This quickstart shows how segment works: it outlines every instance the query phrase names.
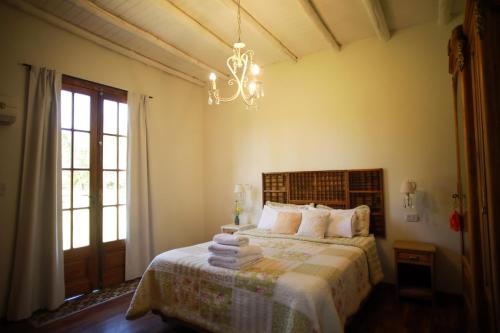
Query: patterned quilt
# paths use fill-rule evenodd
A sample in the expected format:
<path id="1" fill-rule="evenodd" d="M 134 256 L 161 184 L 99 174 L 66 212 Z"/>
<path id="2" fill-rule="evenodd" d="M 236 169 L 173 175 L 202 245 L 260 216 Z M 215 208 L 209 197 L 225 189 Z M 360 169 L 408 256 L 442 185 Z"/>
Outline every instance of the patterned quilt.
<path id="1" fill-rule="evenodd" d="M 345 320 L 357 310 L 361 302 L 368 294 L 372 286 L 381 281 L 383 277 L 374 237 L 336 238 L 315 239 L 303 237 L 274 234 L 257 229 L 239 232 L 251 238 L 249 243 L 263 247 L 264 258 L 257 262 L 240 270 L 232 270 L 209 265 L 207 261 L 210 242 L 173 250 L 158 255 L 151 263 L 141 280 L 127 312 L 127 319 L 136 319 L 151 310 L 159 310 L 165 315 L 175 317 L 214 332 L 343 332 Z"/>

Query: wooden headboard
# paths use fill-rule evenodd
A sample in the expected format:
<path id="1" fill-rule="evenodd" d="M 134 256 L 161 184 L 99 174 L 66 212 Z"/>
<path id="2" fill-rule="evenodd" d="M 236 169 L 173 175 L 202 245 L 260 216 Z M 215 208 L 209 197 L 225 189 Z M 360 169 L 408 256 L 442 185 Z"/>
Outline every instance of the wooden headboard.
<path id="1" fill-rule="evenodd" d="M 314 203 L 342 209 L 354 208 L 360 205 L 368 205 L 371 211 L 370 220 L 370 232 L 376 236 L 385 238 L 385 216 L 383 182 L 383 169 L 361 169 L 355 170 L 310 171 L 262 173 L 263 204 L 268 201 L 296 204 L 305 204 Z"/>

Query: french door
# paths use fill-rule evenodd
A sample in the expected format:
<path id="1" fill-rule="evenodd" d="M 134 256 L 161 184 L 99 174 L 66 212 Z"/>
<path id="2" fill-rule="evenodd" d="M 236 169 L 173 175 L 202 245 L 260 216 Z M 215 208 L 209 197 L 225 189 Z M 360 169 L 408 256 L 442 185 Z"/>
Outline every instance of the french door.
<path id="1" fill-rule="evenodd" d="M 61 130 L 63 241 L 66 297 L 87 293 L 93 290 L 124 282 L 126 223 L 126 199 L 127 139 L 128 111 L 126 101 L 127 95 L 126 91 L 63 75 L 61 97 Z"/>

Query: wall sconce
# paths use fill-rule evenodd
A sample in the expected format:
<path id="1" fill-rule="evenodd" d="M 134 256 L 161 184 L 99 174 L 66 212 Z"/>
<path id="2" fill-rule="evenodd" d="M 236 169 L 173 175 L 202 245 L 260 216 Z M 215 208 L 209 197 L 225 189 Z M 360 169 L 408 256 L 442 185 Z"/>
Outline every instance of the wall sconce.
<path id="1" fill-rule="evenodd" d="M 404 194 L 403 203 L 404 208 L 414 208 L 412 195 L 416 193 L 417 186 L 416 182 L 408 179 L 404 181 L 403 181 L 400 188 L 400 193 Z"/>

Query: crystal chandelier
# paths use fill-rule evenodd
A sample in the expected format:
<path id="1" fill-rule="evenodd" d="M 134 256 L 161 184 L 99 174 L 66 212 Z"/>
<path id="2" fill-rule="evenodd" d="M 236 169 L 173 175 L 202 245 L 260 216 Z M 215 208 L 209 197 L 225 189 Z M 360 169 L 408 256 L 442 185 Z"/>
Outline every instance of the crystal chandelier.
<path id="1" fill-rule="evenodd" d="M 220 96 L 220 92 L 216 82 L 217 78 L 216 74 L 212 72 L 209 77 L 211 84 L 208 93 L 208 104 L 213 106 L 214 102 L 217 106 L 221 102 L 227 102 L 235 100 L 240 95 L 245 103 L 248 107 L 257 106 L 256 100 L 264 96 L 263 86 L 258 77 L 260 73 L 260 67 L 253 62 L 254 50 L 249 50 L 242 52 L 246 45 L 241 40 L 241 29 L 240 0 L 238 0 L 238 10 L 237 14 L 238 30 L 238 41 L 233 46 L 233 54 L 226 60 L 226 64 L 230 71 L 232 76 L 227 83 L 230 87 L 236 84 L 236 90 L 232 96 L 224 98 Z"/>

